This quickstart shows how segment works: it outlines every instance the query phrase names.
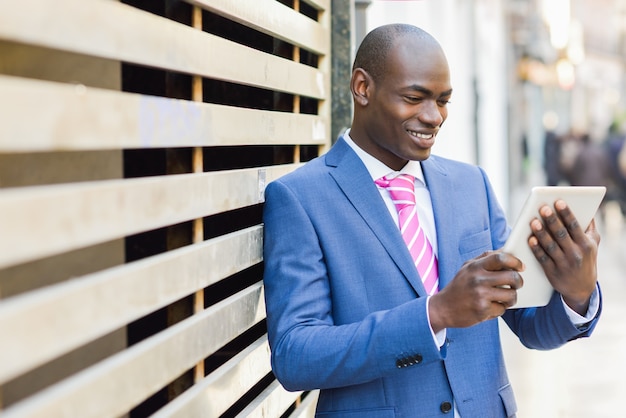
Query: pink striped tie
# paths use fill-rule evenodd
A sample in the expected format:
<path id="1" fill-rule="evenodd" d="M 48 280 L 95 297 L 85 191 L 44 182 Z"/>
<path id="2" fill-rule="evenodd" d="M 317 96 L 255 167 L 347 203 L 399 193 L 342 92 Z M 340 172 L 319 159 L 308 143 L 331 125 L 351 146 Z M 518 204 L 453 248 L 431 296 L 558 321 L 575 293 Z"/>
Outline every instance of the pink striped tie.
<path id="1" fill-rule="evenodd" d="M 385 188 L 389 191 L 392 200 L 398 212 L 400 230 L 403 238 L 406 243 L 414 261 L 416 267 L 421 277 L 428 295 L 432 295 L 438 291 L 438 265 L 437 260 L 430 243 L 420 225 L 415 204 L 414 177 L 406 174 L 402 174 L 394 178 L 382 177 L 374 182 L 379 186 Z"/>

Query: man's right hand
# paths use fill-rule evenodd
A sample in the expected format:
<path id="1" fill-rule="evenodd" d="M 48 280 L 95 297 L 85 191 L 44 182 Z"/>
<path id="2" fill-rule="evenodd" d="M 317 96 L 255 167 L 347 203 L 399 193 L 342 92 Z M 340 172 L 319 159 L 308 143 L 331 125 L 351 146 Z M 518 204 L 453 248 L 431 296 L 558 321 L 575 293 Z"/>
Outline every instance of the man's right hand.
<path id="1" fill-rule="evenodd" d="M 524 270 L 524 264 L 517 258 L 510 254 L 499 251 L 491 251 L 466 262 L 457 273 L 453 280 L 431 298 L 429 302 L 429 315 L 432 329 L 435 333 L 446 328 L 464 328 L 500 316 L 517 301 L 517 290 L 523 286 L 523 280 L 519 272 Z"/>

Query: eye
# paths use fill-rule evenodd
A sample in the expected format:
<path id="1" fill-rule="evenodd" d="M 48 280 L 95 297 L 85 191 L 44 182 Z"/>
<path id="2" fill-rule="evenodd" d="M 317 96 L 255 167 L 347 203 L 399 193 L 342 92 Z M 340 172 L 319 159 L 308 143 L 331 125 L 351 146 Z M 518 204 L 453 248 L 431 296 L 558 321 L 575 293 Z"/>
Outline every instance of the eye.
<path id="1" fill-rule="evenodd" d="M 415 96 L 404 96 L 405 100 L 411 103 L 419 103 L 423 100 L 421 97 Z"/>
<path id="2" fill-rule="evenodd" d="M 437 102 L 439 106 L 445 106 L 451 103 L 450 100 L 446 99 L 441 99 L 437 101 Z"/>

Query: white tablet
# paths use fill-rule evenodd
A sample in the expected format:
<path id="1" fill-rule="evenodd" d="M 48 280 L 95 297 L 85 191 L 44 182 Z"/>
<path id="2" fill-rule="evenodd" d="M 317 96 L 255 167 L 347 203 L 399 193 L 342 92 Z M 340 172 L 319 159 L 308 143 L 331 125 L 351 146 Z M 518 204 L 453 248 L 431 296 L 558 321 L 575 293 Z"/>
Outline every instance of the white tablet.
<path id="1" fill-rule="evenodd" d="M 581 226 L 585 230 L 595 215 L 606 192 L 606 187 L 558 186 L 533 187 L 522 209 L 503 248 L 503 251 L 513 254 L 525 264 L 526 268 L 521 274 L 525 284 L 517 293 L 517 303 L 511 308 L 517 308 L 537 306 L 545 306 L 549 301 L 553 293 L 553 289 L 542 268 L 529 247 L 528 240 L 531 234 L 530 223 L 533 218 L 541 219 L 538 209 L 545 204 L 553 207 L 555 201 L 561 199 L 566 202 Z"/>

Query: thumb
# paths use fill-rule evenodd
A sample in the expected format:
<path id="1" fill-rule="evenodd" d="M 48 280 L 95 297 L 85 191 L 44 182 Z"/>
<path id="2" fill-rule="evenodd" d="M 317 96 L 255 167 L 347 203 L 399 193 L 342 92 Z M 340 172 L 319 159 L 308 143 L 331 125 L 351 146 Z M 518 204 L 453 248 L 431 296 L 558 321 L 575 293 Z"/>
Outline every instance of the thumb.
<path id="1" fill-rule="evenodd" d="M 592 239 L 598 244 L 600 243 L 600 235 L 597 230 L 596 226 L 595 219 L 592 219 L 592 220 L 587 228 L 585 232 L 586 235 Z"/>

